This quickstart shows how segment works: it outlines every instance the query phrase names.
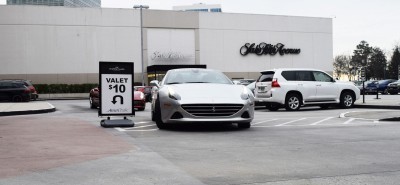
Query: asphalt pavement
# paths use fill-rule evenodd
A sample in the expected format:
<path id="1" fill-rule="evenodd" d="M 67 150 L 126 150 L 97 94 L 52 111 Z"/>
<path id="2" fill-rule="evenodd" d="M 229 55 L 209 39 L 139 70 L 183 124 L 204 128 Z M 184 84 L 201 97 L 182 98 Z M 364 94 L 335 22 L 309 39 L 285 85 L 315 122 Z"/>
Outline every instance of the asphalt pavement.
<path id="1" fill-rule="evenodd" d="M 49 103 L 45 100 L 41 101 L 21 102 L 16 103 L 0 102 L 0 116 L 8 116 L 17 115 L 34 114 L 47 113 L 56 111 L 56 107 Z M 378 99 L 376 95 L 366 95 L 363 101 L 363 96 L 358 100 L 356 101 L 354 107 L 357 108 L 369 108 L 373 109 L 394 110 L 400 110 L 400 95 L 378 95 Z M 385 113 L 379 112 L 379 114 L 371 113 L 348 113 L 341 116 L 350 117 L 354 116 L 358 118 L 372 119 L 383 120 L 400 120 L 400 115 L 398 111 L 385 111 Z M 71 98 L 67 98 L 66 100 L 71 100 Z"/>
<path id="2" fill-rule="evenodd" d="M 65 120 L 57 119 L 57 113 L 53 113 L 52 119 L 37 117 L 33 120 L 27 119 L 19 119 L 16 115 L 47 113 L 55 112 L 57 108 L 47 101 L 33 101 L 29 102 L 17 103 L 0 102 L 0 164 L 0 184 L 29 184 L 33 181 L 43 184 L 55 183 L 60 184 L 130 184 L 134 181 L 138 184 L 204 184 L 178 168 L 141 143 L 112 130 L 105 130 L 72 117 Z M 367 95 L 364 104 L 362 97 L 356 102 L 355 107 L 360 108 L 371 108 L 371 111 L 358 112 L 351 109 L 343 110 L 341 117 L 359 118 L 363 119 L 399 121 L 400 115 L 400 95 L 380 95 L 378 100 L 375 95 Z M 63 182 L 54 178 L 60 176 L 66 177 L 71 176 L 70 180 Z M 105 173 L 121 174 L 117 177 L 110 177 Z M 79 172 L 73 164 L 78 164 Z M 84 176 L 97 177 L 88 179 Z M 56 169 L 51 171 L 44 171 L 47 169 Z M 40 171 L 45 173 L 35 173 Z M 115 179 L 120 179 L 116 183 Z M 113 167 L 117 165 L 118 169 Z M 21 178 L 12 178 L 17 176 Z"/>

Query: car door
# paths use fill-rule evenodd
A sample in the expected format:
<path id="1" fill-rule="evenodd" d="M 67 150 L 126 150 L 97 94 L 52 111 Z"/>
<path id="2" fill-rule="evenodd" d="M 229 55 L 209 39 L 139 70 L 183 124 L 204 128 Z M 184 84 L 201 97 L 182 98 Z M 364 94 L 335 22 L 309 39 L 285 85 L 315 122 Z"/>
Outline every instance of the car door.
<path id="1" fill-rule="evenodd" d="M 306 102 L 315 101 L 316 95 L 316 88 L 312 74 L 312 72 L 310 71 L 296 71 L 295 75 L 296 75 L 297 90 L 301 93 L 303 97 L 303 101 Z"/>
<path id="2" fill-rule="evenodd" d="M 332 77 L 331 77 L 327 74 L 321 71 L 313 71 L 313 75 L 315 80 L 316 90 L 316 99 L 319 101 L 334 101 L 337 97 L 338 99 L 340 95 L 338 87 Z"/>

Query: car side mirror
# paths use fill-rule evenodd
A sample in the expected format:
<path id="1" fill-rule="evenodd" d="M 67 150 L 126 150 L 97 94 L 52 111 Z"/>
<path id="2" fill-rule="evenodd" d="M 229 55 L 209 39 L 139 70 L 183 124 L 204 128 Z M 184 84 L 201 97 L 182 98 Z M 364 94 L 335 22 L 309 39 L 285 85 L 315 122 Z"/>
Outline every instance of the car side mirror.
<path id="1" fill-rule="evenodd" d="M 159 83 L 161 83 L 157 80 L 153 80 L 150 82 L 150 86 L 154 86 L 159 87 Z"/>

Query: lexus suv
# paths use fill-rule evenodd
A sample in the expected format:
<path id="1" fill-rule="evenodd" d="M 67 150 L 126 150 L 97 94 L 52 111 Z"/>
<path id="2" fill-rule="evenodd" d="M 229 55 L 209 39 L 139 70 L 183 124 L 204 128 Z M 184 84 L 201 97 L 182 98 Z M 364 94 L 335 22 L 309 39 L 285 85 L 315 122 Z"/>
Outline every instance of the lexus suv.
<path id="1" fill-rule="evenodd" d="M 320 70 L 312 69 L 280 68 L 282 69 L 277 69 L 261 71 L 261 75 L 256 83 L 255 92 L 255 100 L 265 105 L 270 111 L 275 111 L 282 107 L 289 111 L 299 110 L 301 106 L 310 105 L 318 105 L 324 109 L 328 108 L 331 104 L 338 104 L 344 108 L 351 108 L 356 100 L 360 98 L 360 89 L 350 82 L 342 82 L 334 80 L 331 76 Z"/>

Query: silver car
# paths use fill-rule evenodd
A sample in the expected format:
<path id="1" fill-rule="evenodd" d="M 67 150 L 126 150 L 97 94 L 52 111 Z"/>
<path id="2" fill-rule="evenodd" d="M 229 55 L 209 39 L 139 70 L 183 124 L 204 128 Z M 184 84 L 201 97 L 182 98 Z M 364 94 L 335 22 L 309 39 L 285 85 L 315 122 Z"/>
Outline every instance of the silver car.
<path id="1" fill-rule="evenodd" d="M 234 85 L 230 79 L 220 71 L 207 69 L 179 69 L 169 70 L 161 82 L 153 81 L 156 86 L 153 91 L 153 95 L 151 111 L 152 120 L 156 122 L 158 128 L 163 129 L 169 124 L 174 123 L 201 122 L 232 123 L 237 123 L 239 128 L 250 128 L 250 124 L 254 117 L 254 97 L 247 87 L 240 85 Z"/>

